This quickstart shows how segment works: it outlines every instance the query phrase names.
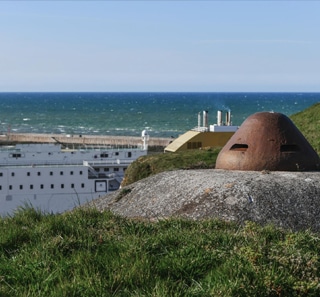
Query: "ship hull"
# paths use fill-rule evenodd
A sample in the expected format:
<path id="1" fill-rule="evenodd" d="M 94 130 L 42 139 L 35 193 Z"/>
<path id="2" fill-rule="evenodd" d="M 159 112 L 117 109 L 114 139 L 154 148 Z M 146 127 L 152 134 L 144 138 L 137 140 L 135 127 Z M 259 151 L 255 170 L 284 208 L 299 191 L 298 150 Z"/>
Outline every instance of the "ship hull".
<path id="1" fill-rule="evenodd" d="M 146 149 L 132 148 L 122 149 L 100 148 L 89 148 L 74 150 L 63 150 L 60 145 L 34 144 L 0 148 L 0 216 L 12 215 L 17 210 L 22 207 L 31 207 L 47 213 L 61 213 L 105 195 L 119 188 L 126 169 L 133 161 L 147 153 Z"/>

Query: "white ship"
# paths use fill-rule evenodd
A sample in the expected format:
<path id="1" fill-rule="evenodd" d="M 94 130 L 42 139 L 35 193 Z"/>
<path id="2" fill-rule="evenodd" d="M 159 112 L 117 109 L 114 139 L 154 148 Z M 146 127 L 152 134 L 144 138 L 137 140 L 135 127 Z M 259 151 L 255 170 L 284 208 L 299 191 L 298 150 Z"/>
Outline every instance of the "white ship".
<path id="1" fill-rule="evenodd" d="M 119 188 L 126 169 L 131 163 L 139 157 L 147 154 L 148 133 L 144 130 L 141 135 L 143 143 L 140 147 L 128 148 L 101 147 L 63 148 L 61 144 L 18 144 L 11 146 L 0 146 L 0 216 L 12 215 L 17 208 L 28 206 L 49 213 L 60 213 L 74 208 Z"/>

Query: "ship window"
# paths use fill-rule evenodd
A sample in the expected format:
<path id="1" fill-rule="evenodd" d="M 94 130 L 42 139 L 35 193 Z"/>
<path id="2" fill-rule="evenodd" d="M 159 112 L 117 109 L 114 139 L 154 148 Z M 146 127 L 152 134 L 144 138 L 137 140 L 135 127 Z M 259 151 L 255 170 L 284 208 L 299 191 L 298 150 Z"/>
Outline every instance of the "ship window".
<path id="1" fill-rule="evenodd" d="M 0 176 L 3 176 L 3 172 L 0 172 Z"/>
<path id="2" fill-rule="evenodd" d="M 60 171 L 60 175 L 63 175 L 63 171 Z"/>
<path id="3" fill-rule="evenodd" d="M 115 155 L 118 156 L 119 154 L 119 152 L 115 152 Z"/>
<path id="4" fill-rule="evenodd" d="M 30 172 L 27 172 L 27 176 L 30 176 Z"/>
<path id="5" fill-rule="evenodd" d="M 42 183 L 40 186 L 40 189 L 43 189 L 44 187 L 44 185 Z"/>
<path id="6" fill-rule="evenodd" d="M 106 172 L 109 171 L 109 168 L 104 168 L 105 173 Z"/>
<path id="7" fill-rule="evenodd" d="M 15 176 L 15 173 L 13 172 L 12 171 L 11 176 Z"/>
<path id="8" fill-rule="evenodd" d="M 9 185 L 9 190 L 12 190 L 13 186 L 12 188 L 12 185 Z"/>
<path id="9" fill-rule="evenodd" d="M 70 171 L 70 175 L 73 175 L 73 171 Z"/>
<path id="10" fill-rule="evenodd" d="M 53 174 L 53 172 L 51 170 L 50 173 L 51 177 Z"/>
<path id="11" fill-rule="evenodd" d="M 16 158 L 20 158 L 21 156 L 21 154 L 19 153 L 14 153 L 10 155 L 11 157 Z"/>
<path id="12" fill-rule="evenodd" d="M 30 185 L 30 189 L 33 189 L 33 185 Z"/>
<path id="13" fill-rule="evenodd" d="M 99 157 L 104 158 L 108 158 L 108 154 L 107 153 L 103 153 L 99 155 L 101 156 Z"/>
<path id="14" fill-rule="evenodd" d="M 54 187 L 54 184 L 51 184 L 51 189 L 55 188 Z"/>
<path id="15" fill-rule="evenodd" d="M 83 184 L 82 182 L 81 187 L 84 188 L 85 186 L 84 182 Z"/>
<path id="16" fill-rule="evenodd" d="M 119 171 L 119 168 L 114 168 L 114 171 Z"/>
<path id="17" fill-rule="evenodd" d="M 23 189 L 23 185 L 20 185 L 19 188 L 21 191 Z"/>
<path id="18" fill-rule="evenodd" d="M 72 188 L 74 188 L 74 184 L 72 182 L 71 187 Z"/>
<path id="19" fill-rule="evenodd" d="M 61 184 L 61 188 L 63 189 L 64 188 L 64 184 Z"/>
<path id="20" fill-rule="evenodd" d="M 2 190 L 2 186 L 0 184 L 0 190 Z"/>
<path id="21" fill-rule="evenodd" d="M 83 173 L 83 171 L 80 171 L 79 174 L 82 175 Z"/>
<path id="22" fill-rule="evenodd" d="M 127 155 L 130 159 L 132 156 L 132 152 L 128 152 Z"/>
<path id="23" fill-rule="evenodd" d="M 41 174 L 41 172 L 37 172 L 37 175 L 40 176 Z"/>

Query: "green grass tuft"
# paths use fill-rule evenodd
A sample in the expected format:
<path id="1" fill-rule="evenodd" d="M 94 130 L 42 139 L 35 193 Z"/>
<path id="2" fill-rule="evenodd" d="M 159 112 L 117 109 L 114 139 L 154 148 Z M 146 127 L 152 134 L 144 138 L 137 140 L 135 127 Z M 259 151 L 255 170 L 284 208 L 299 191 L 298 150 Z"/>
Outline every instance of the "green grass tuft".
<path id="1" fill-rule="evenodd" d="M 319 155 L 320 153 L 320 103 L 317 103 L 312 106 L 290 117 L 297 127 L 303 134 Z"/>
<path id="2" fill-rule="evenodd" d="M 161 172 L 166 171 L 181 169 L 207 169 L 215 167 L 215 163 L 219 150 L 217 149 L 211 149 L 207 150 L 192 150 L 175 153 L 169 153 L 155 154 L 142 157 L 137 160 L 131 164 L 128 168 L 125 173 L 125 177 L 122 183 L 123 186 L 125 186 L 142 179 L 147 177 Z"/>
<path id="3" fill-rule="evenodd" d="M 110 213 L 82 209 L 59 215 L 46 215 L 27 209 L 20 211 L 15 217 L 0 219 L 0 296 L 197 296 L 319 296 L 320 238 L 309 231 L 294 233 L 278 229 L 273 226 L 262 227 L 250 222 L 243 226 L 216 220 L 194 221 L 179 219 L 162 220 L 156 223 L 121 218 Z"/>

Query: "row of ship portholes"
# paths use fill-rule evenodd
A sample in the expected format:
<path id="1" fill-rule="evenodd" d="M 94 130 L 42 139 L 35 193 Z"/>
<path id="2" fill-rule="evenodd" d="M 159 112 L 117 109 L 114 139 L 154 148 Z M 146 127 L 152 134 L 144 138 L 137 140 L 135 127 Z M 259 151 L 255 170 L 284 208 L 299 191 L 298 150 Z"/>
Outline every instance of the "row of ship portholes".
<path id="1" fill-rule="evenodd" d="M 41 172 L 39 170 L 36 174 L 37 176 L 41 176 Z M 64 175 L 65 172 L 64 171 L 60 171 L 59 175 L 60 173 L 60 175 Z M 51 176 L 53 176 L 54 172 L 52 171 L 50 171 L 49 174 Z M 10 176 L 11 175 L 13 177 L 15 176 L 15 172 L 11 172 Z M 31 176 L 31 172 L 27 172 L 26 174 L 27 176 Z M 82 175 L 83 173 L 82 169 L 80 172 L 79 170 L 79 175 Z M 74 171 L 70 171 L 70 175 L 74 175 Z M 4 176 L 3 172 L 0 172 L 0 177 Z"/>
<path id="2" fill-rule="evenodd" d="M 48 188 L 45 187 L 44 184 L 40 184 L 39 187 L 39 189 L 43 190 L 46 189 L 55 189 L 56 187 L 56 185 L 54 184 L 50 184 Z M 17 188 L 20 190 L 24 190 L 25 189 L 24 185 L 19 185 Z M 31 190 L 35 189 L 34 185 L 30 183 L 29 188 Z M 8 188 L 8 190 L 14 190 L 14 189 L 13 185 L 9 185 Z M 71 183 L 70 186 L 71 189 L 73 189 L 75 188 L 75 184 L 73 183 Z M 60 184 L 60 188 L 63 189 L 65 189 L 65 184 Z M 85 184 L 83 183 L 81 183 L 80 186 L 81 188 L 85 188 Z M 3 188 L 1 184 L 0 186 L 0 190 L 3 190 Z"/>
<path id="3" fill-rule="evenodd" d="M 59 173 L 51 171 L 49 173 L 50 176 L 54 176 L 52 175 L 57 174 L 61 176 L 65 174 L 67 172 L 63 171 L 60 171 Z M 40 176 L 43 175 L 43 172 L 38 171 L 37 173 L 36 171 L 36 176 Z M 112 171 L 117 172 L 121 170 L 117 167 L 116 167 L 112 169 L 114 170 Z M 108 168 L 104 168 L 103 170 L 104 172 L 108 172 L 111 170 Z M 15 172 L 11 172 L 10 175 L 12 177 L 14 177 L 16 175 Z M 83 175 L 83 170 L 79 171 L 79 175 Z M 0 172 L 0 177 L 3 177 L 4 175 L 4 173 L 2 172 Z M 26 174 L 27 176 L 31 176 L 31 172 L 27 172 Z M 71 176 L 74 175 L 74 171 L 70 171 L 70 174 Z M 95 168 L 95 171 L 100 172 L 99 168 Z M 123 168 L 123 170 L 124 172 L 126 168 Z"/>

